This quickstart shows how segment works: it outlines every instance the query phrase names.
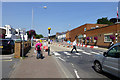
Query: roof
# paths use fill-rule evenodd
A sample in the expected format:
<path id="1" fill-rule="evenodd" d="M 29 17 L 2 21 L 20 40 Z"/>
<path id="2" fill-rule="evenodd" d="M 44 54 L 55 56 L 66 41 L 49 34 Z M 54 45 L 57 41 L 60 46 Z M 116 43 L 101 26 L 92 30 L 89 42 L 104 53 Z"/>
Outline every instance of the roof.
<path id="1" fill-rule="evenodd" d="M 105 26 L 106 25 L 107 27 L 107 24 L 93 24 L 87 23 L 85 24 L 80 26 L 71 30 L 72 31 L 83 26 L 88 25 L 104 25 Z"/>
<path id="2" fill-rule="evenodd" d="M 106 26 L 100 27 L 99 27 L 92 29 L 86 31 L 92 31 L 93 30 L 102 28 L 111 26 L 115 25 L 119 25 L 118 24 L 115 24 Z"/>

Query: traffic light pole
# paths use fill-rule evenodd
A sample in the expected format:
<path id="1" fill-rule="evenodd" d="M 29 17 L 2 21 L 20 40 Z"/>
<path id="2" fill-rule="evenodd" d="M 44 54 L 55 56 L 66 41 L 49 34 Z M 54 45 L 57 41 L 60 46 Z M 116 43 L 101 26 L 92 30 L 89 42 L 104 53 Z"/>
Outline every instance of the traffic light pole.
<path id="1" fill-rule="evenodd" d="M 50 30 L 48 30 L 48 55 L 50 55 Z"/>

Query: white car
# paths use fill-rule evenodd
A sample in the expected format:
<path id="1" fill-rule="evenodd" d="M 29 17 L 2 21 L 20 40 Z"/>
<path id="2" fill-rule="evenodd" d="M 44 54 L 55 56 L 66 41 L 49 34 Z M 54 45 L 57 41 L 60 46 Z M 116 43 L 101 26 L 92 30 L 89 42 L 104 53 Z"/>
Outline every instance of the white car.
<path id="1" fill-rule="evenodd" d="M 118 43 L 116 44 L 111 47 L 110 47 L 108 51 L 103 53 L 103 56 L 102 54 L 100 55 L 96 55 L 95 57 L 94 64 L 94 68 L 96 72 L 101 73 L 103 71 L 107 72 L 111 74 L 120 78 L 120 43 Z"/>

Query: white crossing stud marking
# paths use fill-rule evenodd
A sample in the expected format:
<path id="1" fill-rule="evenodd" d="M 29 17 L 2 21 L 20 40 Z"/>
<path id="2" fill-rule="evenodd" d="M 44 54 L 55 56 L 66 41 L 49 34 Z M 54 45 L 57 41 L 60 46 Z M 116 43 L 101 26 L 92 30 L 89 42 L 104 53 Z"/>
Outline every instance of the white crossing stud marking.
<path id="1" fill-rule="evenodd" d="M 71 54 L 67 52 L 63 52 L 67 55 L 70 56 Z"/>
<path id="2" fill-rule="evenodd" d="M 91 53 L 85 52 L 81 52 L 88 55 L 93 55 Z"/>

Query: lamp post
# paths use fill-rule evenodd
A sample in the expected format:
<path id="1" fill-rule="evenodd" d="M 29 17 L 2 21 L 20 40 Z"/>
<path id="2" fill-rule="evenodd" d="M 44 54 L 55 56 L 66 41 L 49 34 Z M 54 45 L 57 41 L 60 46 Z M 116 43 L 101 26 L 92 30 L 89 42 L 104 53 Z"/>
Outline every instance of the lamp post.
<path id="1" fill-rule="evenodd" d="M 23 29 L 22 32 L 22 59 L 24 56 L 24 39 L 25 29 Z"/>
<path id="2" fill-rule="evenodd" d="M 48 31 L 48 55 L 50 55 L 50 32 L 51 28 L 49 26 Z"/>
<path id="3" fill-rule="evenodd" d="M 32 8 L 32 23 L 31 30 L 33 28 L 34 24 L 34 8 Z M 33 46 L 32 43 L 33 43 L 32 39 L 31 40 L 31 48 Z M 44 9 L 47 9 L 47 6 L 43 6 Z M 33 36 L 30 37 L 32 38 Z M 39 7 L 38 6 L 38 8 L 39 8 Z"/>

